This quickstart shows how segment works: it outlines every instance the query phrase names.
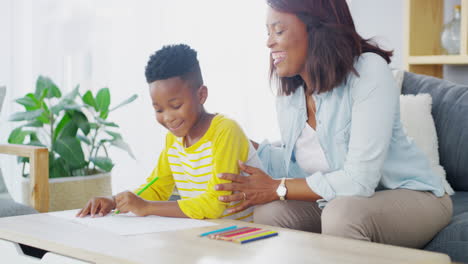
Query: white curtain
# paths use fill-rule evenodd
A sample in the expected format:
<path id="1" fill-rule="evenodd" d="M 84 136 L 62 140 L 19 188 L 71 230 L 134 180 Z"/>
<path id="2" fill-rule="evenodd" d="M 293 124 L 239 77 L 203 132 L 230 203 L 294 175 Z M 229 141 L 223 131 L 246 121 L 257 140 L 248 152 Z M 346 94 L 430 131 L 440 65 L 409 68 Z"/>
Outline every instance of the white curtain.
<path id="1" fill-rule="evenodd" d="M 120 125 L 122 134 L 135 153 L 136 160 L 132 160 L 126 153 L 114 148 L 110 154 L 116 165 L 113 171 L 113 191 L 117 192 L 133 188 L 142 183 L 155 165 L 163 144 L 165 130 L 156 123 L 150 101 L 144 76 L 144 69 L 149 55 L 166 44 L 187 43 L 197 50 L 209 96 L 206 105 L 208 111 L 226 114 L 238 121 L 250 138 L 259 141 L 267 138 L 273 140 L 278 139 L 278 133 L 273 95 L 268 85 L 268 50 L 265 45 L 266 39 L 265 17 L 266 5 L 264 1 L 239 0 L 235 1 L 205 0 L 194 1 L 184 0 L 144 0 L 134 1 L 112 0 L 0 0 L 0 85 L 6 85 L 8 90 L 5 105 L 0 117 L 0 142 L 5 142 L 14 124 L 7 121 L 9 115 L 22 109 L 12 101 L 33 90 L 36 77 L 40 74 L 50 76 L 61 88 L 68 90 L 79 82 L 82 90 L 89 89 L 96 91 L 102 87 L 109 86 L 114 104 L 134 94 L 140 95 L 137 101 L 113 113 L 109 118 Z M 1 155 L 0 159 L 9 189 L 15 198 L 19 197 L 19 169 L 14 160 Z"/>

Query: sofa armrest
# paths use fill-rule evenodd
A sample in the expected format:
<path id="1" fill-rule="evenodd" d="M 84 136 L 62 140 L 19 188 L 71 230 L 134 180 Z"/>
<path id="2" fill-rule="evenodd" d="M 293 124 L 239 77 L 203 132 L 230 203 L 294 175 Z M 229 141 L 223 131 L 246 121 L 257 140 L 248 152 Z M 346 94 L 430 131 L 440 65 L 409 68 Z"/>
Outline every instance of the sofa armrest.
<path id="1" fill-rule="evenodd" d="M 49 208 L 49 184 L 48 180 L 49 176 L 49 158 L 48 149 L 44 147 L 31 146 L 27 145 L 0 144 L 0 154 L 6 154 L 24 157 L 28 157 L 30 161 L 30 190 L 31 196 L 30 205 L 39 212 L 48 212 Z"/>

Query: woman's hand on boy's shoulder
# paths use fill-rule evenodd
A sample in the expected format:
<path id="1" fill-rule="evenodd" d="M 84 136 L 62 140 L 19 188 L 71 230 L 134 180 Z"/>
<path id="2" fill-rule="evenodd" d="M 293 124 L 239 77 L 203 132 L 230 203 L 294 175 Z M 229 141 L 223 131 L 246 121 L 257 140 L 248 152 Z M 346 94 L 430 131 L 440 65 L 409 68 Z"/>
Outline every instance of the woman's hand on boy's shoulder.
<path id="1" fill-rule="evenodd" d="M 129 191 L 125 191 L 120 193 L 115 196 L 116 208 L 118 210 L 123 213 L 131 212 L 138 216 L 145 216 L 148 214 L 147 211 L 148 202 L 134 193 Z"/>
<path id="2" fill-rule="evenodd" d="M 260 169 L 247 165 L 242 162 L 239 162 L 239 167 L 241 171 L 251 175 L 247 177 L 239 174 L 225 173 L 220 173 L 218 177 L 225 180 L 232 181 L 229 183 L 216 184 L 215 190 L 231 191 L 234 192 L 230 195 L 219 196 L 218 198 L 220 201 L 228 203 L 242 201 L 238 205 L 227 210 L 227 213 L 235 213 L 246 209 L 251 206 L 263 204 L 276 200 L 278 197 L 276 193 L 279 183 L 279 181 L 273 179 L 266 173 Z"/>
<path id="3" fill-rule="evenodd" d="M 90 199 L 84 208 L 81 209 L 76 215 L 76 217 L 84 217 L 88 215 L 91 215 L 91 217 L 99 216 L 103 216 L 107 215 L 110 211 L 116 207 L 116 203 L 115 202 L 114 197 L 95 197 L 91 199 Z"/>

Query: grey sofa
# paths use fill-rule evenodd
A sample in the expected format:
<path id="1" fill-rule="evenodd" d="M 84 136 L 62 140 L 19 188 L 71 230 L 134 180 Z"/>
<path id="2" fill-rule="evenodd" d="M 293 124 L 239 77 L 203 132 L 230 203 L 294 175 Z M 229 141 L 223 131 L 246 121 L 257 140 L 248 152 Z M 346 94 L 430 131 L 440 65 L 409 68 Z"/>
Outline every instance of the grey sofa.
<path id="1" fill-rule="evenodd" d="M 453 261 L 468 263 L 468 86 L 459 85 L 436 78 L 406 72 L 403 79 L 402 94 L 410 94 L 427 93 L 431 95 L 433 100 L 432 111 L 438 137 L 440 161 L 446 172 L 448 181 L 456 192 L 452 197 L 454 207 L 453 218 L 450 224 L 438 233 L 431 242 L 426 245 L 425 249 L 432 251 L 441 252 L 449 255 Z"/>

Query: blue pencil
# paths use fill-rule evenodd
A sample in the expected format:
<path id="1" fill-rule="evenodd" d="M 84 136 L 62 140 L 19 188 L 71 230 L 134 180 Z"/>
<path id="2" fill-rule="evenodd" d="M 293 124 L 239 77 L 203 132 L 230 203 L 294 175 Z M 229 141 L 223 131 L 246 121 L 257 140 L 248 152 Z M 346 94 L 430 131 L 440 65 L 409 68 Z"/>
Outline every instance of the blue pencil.
<path id="1" fill-rule="evenodd" d="M 246 240 L 240 241 L 241 244 L 252 242 L 257 240 L 264 239 L 270 237 L 276 236 L 279 234 L 277 233 L 272 233 L 274 234 L 269 234 L 267 235 L 254 238 Z"/>
<path id="2" fill-rule="evenodd" d="M 227 227 L 215 230 L 200 234 L 200 237 L 202 237 L 212 234 L 222 232 L 229 230 L 231 230 L 237 228 L 237 226 L 231 226 Z"/>

